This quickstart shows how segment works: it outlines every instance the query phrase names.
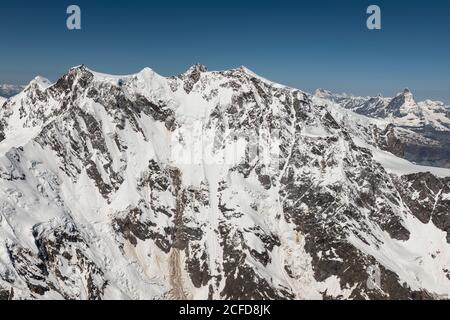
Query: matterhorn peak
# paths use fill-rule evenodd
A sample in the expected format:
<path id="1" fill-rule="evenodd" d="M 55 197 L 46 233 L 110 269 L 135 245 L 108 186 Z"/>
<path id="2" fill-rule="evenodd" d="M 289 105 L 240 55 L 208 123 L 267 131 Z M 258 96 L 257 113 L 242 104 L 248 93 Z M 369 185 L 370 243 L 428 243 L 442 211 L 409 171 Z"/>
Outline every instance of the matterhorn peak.
<path id="1" fill-rule="evenodd" d="M 401 96 L 406 98 L 406 100 L 413 100 L 413 94 L 411 90 L 408 88 L 406 88 L 403 90 L 404 91 L 400 93 L 396 96 Z"/>
<path id="2" fill-rule="evenodd" d="M 390 102 L 386 109 L 395 116 L 401 116 L 405 111 L 406 110 L 411 108 L 415 106 L 416 104 L 414 100 L 412 92 L 408 89 L 406 88 L 400 93 L 395 96 Z"/>
<path id="3" fill-rule="evenodd" d="M 409 88 L 405 88 L 403 91 L 402 95 L 406 97 L 406 100 L 408 100 L 412 102 L 412 103 L 416 103 L 414 101 L 414 96 L 412 92 Z"/>

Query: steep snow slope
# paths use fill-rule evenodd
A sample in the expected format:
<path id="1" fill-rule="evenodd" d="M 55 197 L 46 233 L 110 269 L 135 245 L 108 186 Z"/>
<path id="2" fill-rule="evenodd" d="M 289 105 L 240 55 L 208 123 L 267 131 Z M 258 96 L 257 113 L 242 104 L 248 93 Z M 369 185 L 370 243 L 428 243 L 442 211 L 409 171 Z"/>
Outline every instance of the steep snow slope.
<path id="1" fill-rule="evenodd" d="M 450 295 L 450 170 L 440 169 L 438 178 L 427 169 L 405 161 L 393 169 L 388 166 L 399 159 L 391 154 L 376 155 L 392 140 L 382 141 L 383 132 L 389 137 L 389 125 L 380 120 L 372 120 L 300 91 L 272 83 L 245 68 L 209 73 L 204 66 L 196 65 L 180 76 L 165 78 L 147 68 L 134 75 L 114 76 L 94 72 L 83 66 L 75 67 L 54 84 L 37 78 L 20 94 L 7 102 L 0 110 L 0 298 L 64 299 L 190 299 L 211 298 L 215 299 L 408 298 L 438 298 Z"/>

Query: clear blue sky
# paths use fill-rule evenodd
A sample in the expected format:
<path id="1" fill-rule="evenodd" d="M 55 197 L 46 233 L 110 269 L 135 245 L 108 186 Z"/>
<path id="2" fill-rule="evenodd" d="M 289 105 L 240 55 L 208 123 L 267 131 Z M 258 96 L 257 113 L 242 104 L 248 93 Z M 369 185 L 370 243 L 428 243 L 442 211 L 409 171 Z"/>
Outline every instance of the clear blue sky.
<path id="1" fill-rule="evenodd" d="M 177 75 L 196 62 L 204 64 L 211 70 L 221 70 L 245 65 L 266 78 L 309 91 L 321 87 L 336 91 L 367 95 L 380 93 L 390 95 L 408 86 L 420 98 L 431 98 L 450 101 L 450 0 L 419 1 L 415 0 L 345 0 L 341 1 L 321 0 L 317 1 L 283 0 L 194 0 L 190 1 L 112 0 L 75 0 L 7 1 L 0 2 L 0 83 L 24 84 L 38 74 L 55 80 L 73 65 L 85 64 L 97 71 L 120 74 L 134 73 L 147 66 L 164 75 Z M 82 10 L 82 31 L 68 31 L 66 27 L 66 9 L 69 4 L 78 4 Z M 366 7 L 371 4 L 378 4 L 382 10 L 382 31 L 369 31 L 366 27 Z"/>

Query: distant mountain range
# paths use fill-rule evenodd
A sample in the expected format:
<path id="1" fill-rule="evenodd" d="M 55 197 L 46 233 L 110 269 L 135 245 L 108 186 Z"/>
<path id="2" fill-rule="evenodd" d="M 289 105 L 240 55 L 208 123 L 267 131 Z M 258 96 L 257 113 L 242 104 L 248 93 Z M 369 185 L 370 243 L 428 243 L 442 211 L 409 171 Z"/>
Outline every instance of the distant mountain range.
<path id="1" fill-rule="evenodd" d="M 319 88 L 315 93 L 316 96 L 336 102 L 345 108 L 366 116 L 374 118 L 389 119 L 396 125 L 407 128 L 418 129 L 422 129 L 428 127 L 438 131 L 450 131 L 450 106 L 438 101 L 427 100 L 422 102 L 416 102 L 411 91 L 407 89 L 397 95 L 393 98 L 388 98 L 380 96 L 372 97 L 360 97 L 344 94 L 335 94 Z"/>
<path id="2" fill-rule="evenodd" d="M 18 85 L 4 84 L 0 84 L 0 97 L 8 98 L 13 96 L 17 94 L 22 91 L 25 87 L 26 86 Z"/>
<path id="3" fill-rule="evenodd" d="M 411 91 L 407 89 L 397 95 L 393 98 L 388 98 L 380 96 L 372 97 L 360 97 L 344 94 L 335 94 L 319 88 L 315 93 L 315 96 L 334 103 L 354 112 L 368 117 L 385 121 L 390 124 L 392 138 L 395 136 L 397 142 L 395 146 L 396 150 L 389 150 L 396 154 L 418 164 L 450 168 L 450 106 L 442 102 L 428 100 L 421 102 L 416 102 Z"/>

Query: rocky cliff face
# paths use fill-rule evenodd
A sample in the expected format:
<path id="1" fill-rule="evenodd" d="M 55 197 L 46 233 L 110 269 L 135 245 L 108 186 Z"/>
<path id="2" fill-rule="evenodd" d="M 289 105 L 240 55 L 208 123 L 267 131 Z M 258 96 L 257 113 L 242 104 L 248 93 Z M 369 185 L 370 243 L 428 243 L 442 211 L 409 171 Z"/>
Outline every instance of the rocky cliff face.
<path id="1" fill-rule="evenodd" d="M 450 170 L 415 166 L 394 156 L 405 152 L 391 130 L 363 116 L 354 119 L 355 114 L 300 91 L 269 82 L 245 68 L 209 73 L 204 66 L 195 65 L 179 77 L 163 78 L 148 68 L 131 76 L 113 76 L 96 73 L 83 66 L 74 68 L 53 85 L 38 77 L 20 94 L 7 101 L 0 110 L 0 299 L 263 299 L 422 299 L 448 297 L 450 292 Z"/>

